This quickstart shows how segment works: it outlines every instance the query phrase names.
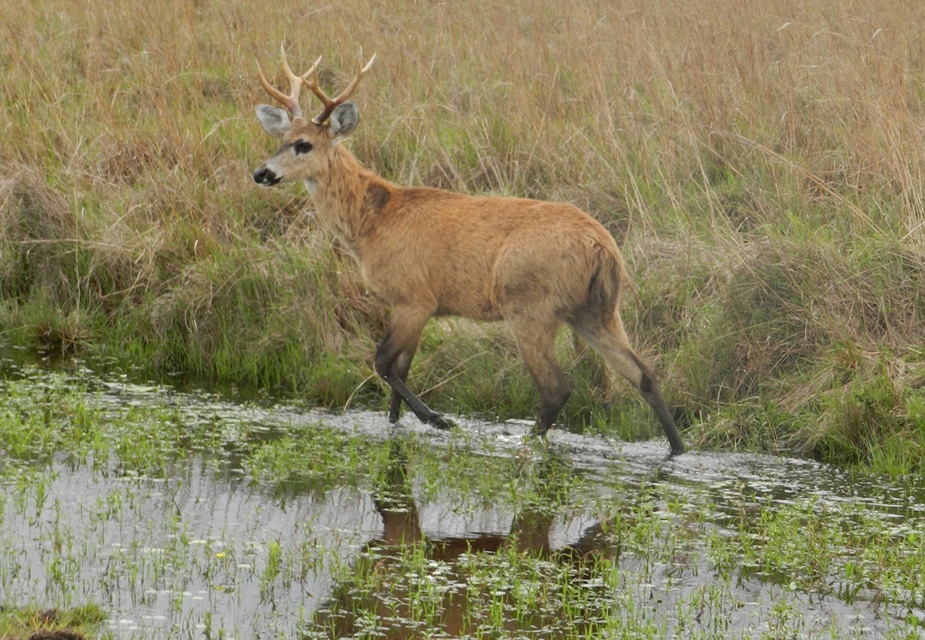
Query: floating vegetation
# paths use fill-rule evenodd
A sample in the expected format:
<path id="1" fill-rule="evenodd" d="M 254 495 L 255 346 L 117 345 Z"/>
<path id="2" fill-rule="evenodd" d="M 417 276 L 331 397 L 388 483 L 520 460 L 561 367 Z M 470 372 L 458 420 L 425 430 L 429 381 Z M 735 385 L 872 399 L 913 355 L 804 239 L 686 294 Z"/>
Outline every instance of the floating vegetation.
<path id="1" fill-rule="evenodd" d="M 521 638 L 636 637 L 917 637 L 925 620 L 924 541 L 925 495 L 914 478 L 899 482 L 806 461 L 744 454 L 689 454 L 666 461 L 662 442 L 619 445 L 594 437 L 554 432 L 546 445 L 528 439 L 529 424 L 461 421 L 459 430 L 438 433 L 410 419 L 391 427 L 379 413 L 336 414 L 263 401 L 250 403 L 105 377 L 82 367 L 67 373 L 26 366 L 11 369 L 0 386 L 0 585 L 7 606 L 22 611 L 94 606 L 107 618 L 101 635 L 122 638 L 265 637 L 427 637 Z"/>

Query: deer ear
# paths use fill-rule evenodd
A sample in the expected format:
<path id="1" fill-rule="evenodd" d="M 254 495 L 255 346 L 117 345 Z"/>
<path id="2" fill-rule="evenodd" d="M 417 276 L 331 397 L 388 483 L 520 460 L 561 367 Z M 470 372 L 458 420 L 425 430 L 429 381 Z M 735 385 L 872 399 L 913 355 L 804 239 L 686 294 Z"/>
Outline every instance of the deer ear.
<path id="1" fill-rule="evenodd" d="M 337 138 L 343 137 L 352 133 L 356 128 L 359 122 L 359 110 L 356 104 L 352 101 L 348 101 L 336 107 L 331 114 L 328 120 L 332 137 Z"/>
<path id="2" fill-rule="evenodd" d="M 270 135 L 277 138 L 282 138 L 291 128 L 291 123 L 287 112 L 279 108 L 263 104 L 256 106 L 256 114 L 264 130 Z"/>

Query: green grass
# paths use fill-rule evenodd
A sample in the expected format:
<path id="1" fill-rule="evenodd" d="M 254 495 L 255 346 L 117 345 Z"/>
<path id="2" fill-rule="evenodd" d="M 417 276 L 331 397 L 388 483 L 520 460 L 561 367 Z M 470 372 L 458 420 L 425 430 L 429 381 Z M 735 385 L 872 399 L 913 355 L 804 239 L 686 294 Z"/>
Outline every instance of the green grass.
<path id="1" fill-rule="evenodd" d="M 281 40 L 296 66 L 325 54 L 320 80 L 327 88 L 340 87 L 360 45 L 380 56 L 357 95 L 364 121 L 349 145 L 361 160 L 395 182 L 575 202 L 607 226 L 623 247 L 633 282 L 625 299 L 627 325 L 638 348 L 656 367 L 692 446 L 779 449 L 898 474 L 922 471 L 921 327 L 925 325 L 921 130 L 922 8 L 867 0 L 834 11 L 825 3 L 782 0 L 743 8 L 732 0 L 713 0 L 682 8 L 671 2 L 635 2 L 620 8 L 593 2 L 467 2 L 423 8 L 409 1 L 376 8 L 358 0 L 311 13 L 311 34 L 293 31 L 292 17 L 305 8 L 288 0 L 255 14 L 237 0 L 158 11 L 136 1 L 57 3 L 11 0 L 0 9 L 4 79 L 0 101 L 9 115 L 0 163 L 0 341 L 144 361 L 158 374 L 190 376 L 286 394 L 328 407 L 385 406 L 385 390 L 372 375 L 371 359 L 388 315 L 367 295 L 355 269 L 321 233 L 302 189 L 258 190 L 248 175 L 274 148 L 253 119 L 253 105 L 266 99 L 255 80 L 255 57 L 270 71 Z M 410 382 L 437 409 L 450 413 L 529 418 L 536 412 L 537 397 L 505 332 L 452 321 L 428 328 Z M 562 417 L 567 429 L 607 431 L 628 439 L 651 437 L 658 428 L 628 388 L 584 367 L 564 335 L 559 348 L 576 390 Z"/>
<path id="2" fill-rule="evenodd" d="M 97 606 L 88 605 L 68 610 L 47 609 L 41 610 L 32 608 L 16 609 L 0 607 L 0 636 L 8 640 L 25 640 L 30 638 L 54 640 L 73 640 L 95 636 L 102 622 L 107 618 Z"/>

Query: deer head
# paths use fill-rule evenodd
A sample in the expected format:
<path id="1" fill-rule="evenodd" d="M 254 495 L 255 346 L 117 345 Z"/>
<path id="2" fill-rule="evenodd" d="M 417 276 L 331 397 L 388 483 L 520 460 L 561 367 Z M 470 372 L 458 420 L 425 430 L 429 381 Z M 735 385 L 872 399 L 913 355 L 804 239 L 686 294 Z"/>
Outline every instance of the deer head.
<path id="1" fill-rule="evenodd" d="M 359 121 L 359 111 L 355 103 L 348 100 L 364 74 L 370 69 L 375 59 L 375 54 L 364 66 L 361 50 L 355 76 L 344 91 L 333 99 L 326 95 L 318 84 L 317 69 L 320 57 L 304 75 L 296 75 L 288 65 L 283 44 L 281 46 L 282 64 L 290 84 L 290 91 L 288 95 L 274 88 L 266 79 L 258 62 L 258 73 L 261 84 L 270 96 L 281 103 L 286 110 L 261 103 L 256 109 L 258 119 L 266 132 L 282 141 L 279 150 L 253 173 L 254 180 L 260 184 L 270 186 L 285 182 L 304 180 L 311 189 L 317 178 L 325 172 L 333 151 L 339 140 L 353 132 Z M 321 102 L 324 108 L 319 115 L 309 121 L 303 118 L 298 96 L 304 83 Z"/>

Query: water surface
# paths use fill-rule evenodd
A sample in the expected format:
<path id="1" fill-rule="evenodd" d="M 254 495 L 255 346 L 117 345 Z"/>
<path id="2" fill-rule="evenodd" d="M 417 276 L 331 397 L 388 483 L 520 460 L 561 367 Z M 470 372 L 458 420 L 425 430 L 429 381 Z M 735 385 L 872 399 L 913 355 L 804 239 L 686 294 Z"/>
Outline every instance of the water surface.
<path id="1" fill-rule="evenodd" d="M 900 568 L 884 577 L 861 558 L 855 530 L 871 531 L 870 545 L 895 545 L 898 566 L 922 550 L 909 542 L 922 525 L 925 497 L 916 485 L 841 470 L 806 460 L 737 453 L 693 452 L 668 460 L 665 442 L 620 443 L 553 430 L 546 450 L 529 443 L 527 422 L 494 423 L 460 418 L 457 432 L 437 432 L 408 417 L 395 427 L 379 412 L 330 413 L 275 401 L 234 401 L 211 394 L 129 382 L 128 376 L 101 374 L 79 365 L 52 380 L 38 366 L 7 363 L 7 377 L 57 387 L 75 384 L 98 419 L 117 429 L 136 410 L 152 410 L 151 430 L 170 423 L 198 434 L 185 449 L 150 471 L 126 463 L 130 453 L 109 448 L 105 458 L 59 450 L 49 459 L 24 463 L 0 454 L 0 603 L 60 608 L 94 602 L 110 614 L 109 627 L 117 638 L 423 637 L 417 605 L 426 581 L 438 628 L 430 628 L 431 637 L 479 637 L 493 615 L 493 637 L 564 637 L 581 633 L 579 620 L 605 620 L 604 627 L 640 637 L 871 637 L 919 633 L 925 588 Z M 263 443 L 296 443 L 323 432 L 316 450 L 302 453 L 309 469 L 311 456 L 348 455 L 343 442 L 372 441 L 378 460 L 367 475 L 331 479 L 316 471 L 278 476 L 259 470 L 254 453 Z M 514 591 L 533 589 L 549 600 L 547 607 L 524 613 Z M 222 443 L 218 447 L 203 445 L 206 431 Z M 530 578 L 519 558 L 536 569 Z"/>

